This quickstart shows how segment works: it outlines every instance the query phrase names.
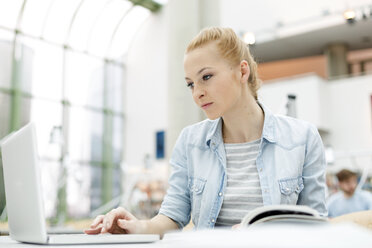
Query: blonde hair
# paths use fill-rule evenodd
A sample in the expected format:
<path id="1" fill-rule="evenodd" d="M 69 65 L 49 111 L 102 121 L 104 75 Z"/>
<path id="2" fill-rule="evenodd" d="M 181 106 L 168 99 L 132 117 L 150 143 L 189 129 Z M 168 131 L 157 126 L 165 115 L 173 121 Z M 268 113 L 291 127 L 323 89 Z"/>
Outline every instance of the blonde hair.
<path id="1" fill-rule="evenodd" d="M 248 80 L 248 85 L 255 99 L 257 100 L 257 91 L 260 87 L 261 81 L 258 77 L 257 67 L 257 63 L 255 62 L 253 57 L 250 53 L 248 46 L 241 40 L 231 28 L 211 27 L 201 30 L 200 32 L 189 44 L 186 50 L 186 54 L 187 53 L 203 46 L 211 42 L 216 41 L 217 43 L 217 47 L 223 58 L 227 60 L 233 65 L 238 65 L 242 60 L 246 60 L 248 62 L 250 73 Z"/>

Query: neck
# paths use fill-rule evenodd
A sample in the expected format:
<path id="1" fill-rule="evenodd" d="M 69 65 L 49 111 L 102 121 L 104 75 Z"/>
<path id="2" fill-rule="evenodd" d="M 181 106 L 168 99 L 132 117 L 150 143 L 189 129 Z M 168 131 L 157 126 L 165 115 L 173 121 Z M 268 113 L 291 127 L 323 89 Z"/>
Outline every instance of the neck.
<path id="1" fill-rule="evenodd" d="M 345 198 L 349 198 L 353 196 L 354 192 L 352 193 L 343 192 L 345 197 Z"/>
<path id="2" fill-rule="evenodd" d="M 241 104 L 237 104 L 237 107 L 232 110 L 226 114 L 222 117 L 223 121 L 223 137 L 225 143 L 244 143 L 256 140 L 261 138 L 264 121 L 264 116 L 263 112 L 261 108 L 253 97 L 249 97 Z"/>

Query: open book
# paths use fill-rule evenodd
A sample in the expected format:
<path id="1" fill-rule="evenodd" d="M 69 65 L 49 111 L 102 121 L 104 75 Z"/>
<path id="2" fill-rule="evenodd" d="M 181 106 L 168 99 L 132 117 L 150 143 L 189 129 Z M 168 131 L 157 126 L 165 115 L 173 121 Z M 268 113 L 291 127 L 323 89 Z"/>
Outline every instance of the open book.
<path id="1" fill-rule="evenodd" d="M 241 227 L 245 227 L 250 225 L 255 224 L 271 221 L 278 221 L 286 223 L 322 223 L 326 222 L 326 218 L 321 217 L 317 211 L 307 206 L 299 205 L 269 205 L 267 206 L 259 207 L 255 209 L 250 212 L 243 218 L 241 223 Z"/>

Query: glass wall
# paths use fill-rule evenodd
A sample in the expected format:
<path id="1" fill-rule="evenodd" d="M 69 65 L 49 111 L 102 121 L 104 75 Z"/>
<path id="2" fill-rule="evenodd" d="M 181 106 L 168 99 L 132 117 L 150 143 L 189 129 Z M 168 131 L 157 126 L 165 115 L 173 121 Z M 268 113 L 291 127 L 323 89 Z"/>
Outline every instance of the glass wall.
<path id="1" fill-rule="evenodd" d="M 98 208 L 121 194 L 121 171 L 125 115 L 123 104 L 125 77 L 125 65 L 122 61 L 135 32 L 151 12 L 143 7 L 133 5 L 130 1 L 118 0 L 50 0 L 13 0 L 0 2 L 0 139 L 31 121 L 36 124 L 44 200 L 47 217 L 61 222 L 70 217 L 77 218 L 89 216 L 90 212 Z M 7 216 L 2 214 L 5 206 L 2 166 L 0 166 L 0 216 Z"/>

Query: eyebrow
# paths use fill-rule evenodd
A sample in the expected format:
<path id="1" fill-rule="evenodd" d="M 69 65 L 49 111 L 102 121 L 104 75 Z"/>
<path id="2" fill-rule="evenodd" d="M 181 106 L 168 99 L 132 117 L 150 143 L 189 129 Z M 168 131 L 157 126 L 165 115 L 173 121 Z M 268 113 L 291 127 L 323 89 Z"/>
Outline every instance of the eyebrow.
<path id="1" fill-rule="evenodd" d="M 213 67 L 205 67 L 201 69 L 197 72 L 197 76 L 198 75 L 203 72 L 203 71 L 207 69 L 211 69 Z M 185 77 L 185 79 L 190 79 L 187 77 Z"/>

